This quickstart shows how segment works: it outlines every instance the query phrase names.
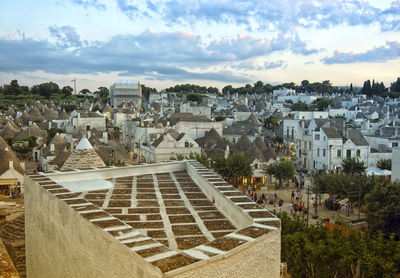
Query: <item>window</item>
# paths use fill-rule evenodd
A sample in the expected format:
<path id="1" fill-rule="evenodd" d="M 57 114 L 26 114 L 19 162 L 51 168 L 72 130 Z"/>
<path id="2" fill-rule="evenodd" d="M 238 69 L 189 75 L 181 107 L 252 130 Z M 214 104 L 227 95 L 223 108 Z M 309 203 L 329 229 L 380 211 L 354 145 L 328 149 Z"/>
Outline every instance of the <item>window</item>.
<path id="1" fill-rule="evenodd" d="M 311 142 L 309 142 L 309 151 L 311 151 Z"/>
<path id="2" fill-rule="evenodd" d="M 315 140 L 320 140 L 320 135 L 319 134 L 315 134 Z"/>
<path id="3" fill-rule="evenodd" d="M 258 165 L 257 162 L 254 166 L 254 169 L 258 169 Z"/>
<path id="4" fill-rule="evenodd" d="M 326 154 L 326 150 L 324 149 L 323 149 L 323 156 L 324 158 Z"/>
<path id="5" fill-rule="evenodd" d="M 324 136 L 324 141 L 326 141 L 326 136 Z"/>
<path id="6" fill-rule="evenodd" d="M 398 147 L 398 142 L 393 142 L 392 145 L 392 147 Z"/>
<path id="7" fill-rule="evenodd" d="M 360 157 L 361 151 L 359 150 L 357 150 L 357 157 Z"/>
<path id="8" fill-rule="evenodd" d="M 351 150 L 346 150 L 346 157 L 347 159 L 351 158 Z"/>
<path id="9" fill-rule="evenodd" d="M 186 141 L 185 144 L 185 148 L 189 148 L 189 142 Z"/>
<path id="10" fill-rule="evenodd" d="M 337 157 L 339 157 L 340 159 L 341 155 L 341 150 L 337 150 Z"/>
<path id="11" fill-rule="evenodd" d="M 287 136 L 285 137 L 289 138 L 289 128 L 287 128 Z"/>
<path id="12" fill-rule="evenodd" d="M 317 156 L 321 155 L 320 154 L 320 150 L 321 149 L 317 148 Z"/>

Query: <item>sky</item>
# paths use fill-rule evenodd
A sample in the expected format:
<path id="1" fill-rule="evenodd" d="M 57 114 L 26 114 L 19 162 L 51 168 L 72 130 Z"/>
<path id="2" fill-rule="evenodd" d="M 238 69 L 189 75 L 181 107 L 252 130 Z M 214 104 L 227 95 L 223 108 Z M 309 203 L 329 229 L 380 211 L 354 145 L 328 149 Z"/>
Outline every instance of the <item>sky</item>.
<path id="1" fill-rule="evenodd" d="M 46 82 L 57 82 L 60 86 L 73 85 L 72 79 L 77 78 L 77 91 L 86 88 L 94 90 L 101 86 L 108 87 L 119 79 L 138 80 L 147 86 L 162 89 L 178 84 L 190 83 L 221 88 L 230 84 L 235 87 L 253 84 L 259 80 L 272 84 L 291 82 L 298 84 L 304 79 L 314 82 L 328 80 L 339 86 L 361 86 L 366 79 L 374 79 L 388 86 L 400 76 L 400 0 L 235 0 L 164 0 L 133 1 L 129 0 L 0 0 L 0 84 L 7 84 L 15 78 L 20 84 L 29 86 Z"/>

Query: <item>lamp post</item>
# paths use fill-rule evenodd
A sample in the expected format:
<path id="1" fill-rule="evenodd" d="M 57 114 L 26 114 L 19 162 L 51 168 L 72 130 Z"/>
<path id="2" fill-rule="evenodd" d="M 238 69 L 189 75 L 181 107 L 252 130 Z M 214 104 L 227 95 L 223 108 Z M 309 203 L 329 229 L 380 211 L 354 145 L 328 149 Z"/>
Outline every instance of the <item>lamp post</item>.
<path id="1" fill-rule="evenodd" d="M 358 220 L 360 220 L 360 216 L 361 204 L 361 185 L 359 182 L 359 202 L 358 207 L 359 205 L 358 212 Z"/>
<path id="2" fill-rule="evenodd" d="M 310 186 L 308 183 L 307 190 L 307 228 L 309 224 L 309 196 L 310 190 Z"/>

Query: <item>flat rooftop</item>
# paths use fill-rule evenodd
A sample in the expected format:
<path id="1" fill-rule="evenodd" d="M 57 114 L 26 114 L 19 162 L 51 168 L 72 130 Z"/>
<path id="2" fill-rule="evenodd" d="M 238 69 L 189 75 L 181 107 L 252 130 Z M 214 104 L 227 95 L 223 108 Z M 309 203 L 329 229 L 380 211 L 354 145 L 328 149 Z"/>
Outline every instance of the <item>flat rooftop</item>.
<path id="1" fill-rule="evenodd" d="M 248 244 L 271 231 L 280 229 L 280 220 L 265 209 L 259 206 L 232 186 L 208 169 L 196 161 L 182 161 L 98 169 L 88 169 L 30 175 L 30 178 L 56 197 L 67 204 L 88 221 L 95 225 L 165 273 L 200 261 L 204 261 L 216 256 L 223 255 L 240 246 Z M 93 182 L 93 190 L 87 185 Z M 84 191 L 79 191 L 80 183 Z"/>

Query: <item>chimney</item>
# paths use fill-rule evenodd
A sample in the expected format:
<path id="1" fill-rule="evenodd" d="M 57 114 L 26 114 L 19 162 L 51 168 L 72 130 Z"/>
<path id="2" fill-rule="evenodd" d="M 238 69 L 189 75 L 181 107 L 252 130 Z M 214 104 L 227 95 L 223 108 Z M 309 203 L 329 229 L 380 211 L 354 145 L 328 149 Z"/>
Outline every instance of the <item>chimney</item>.
<path id="1" fill-rule="evenodd" d="M 50 144 L 50 151 L 53 152 L 55 151 L 55 147 L 54 144 Z"/>
<path id="2" fill-rule="evenodd" d="M 13 161 L 11 159 L 9 162 L 9 169 L 12 170 L 14 169 L 13 165 Z"/>

